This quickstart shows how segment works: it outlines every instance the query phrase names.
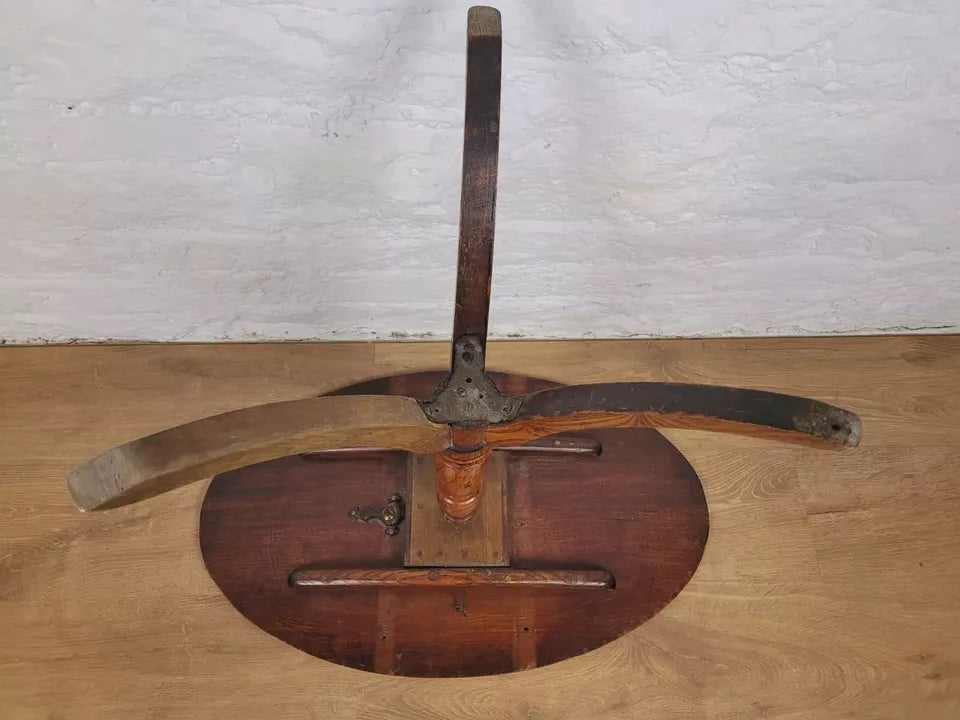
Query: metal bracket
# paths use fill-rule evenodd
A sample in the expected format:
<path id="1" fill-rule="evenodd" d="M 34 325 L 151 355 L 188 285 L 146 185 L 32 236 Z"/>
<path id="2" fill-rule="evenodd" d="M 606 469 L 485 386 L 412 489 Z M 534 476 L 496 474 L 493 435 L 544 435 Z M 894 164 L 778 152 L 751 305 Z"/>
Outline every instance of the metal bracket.
<path id="1" fill-rule="evenodd" d="M 455 340 L 451 374 L 439 383 L 433 398 L 420 404 L 427 418 L 433 422 L 450 424 L 463 428 L 506 422 L 515 418 L 519 411 L 521 400 L 504 395 L 484 370 L 485 365 L 484 350 L 477 336 L 465 335 Z"/>
<path id="2" fill-rule="evenodd" d="M 388 497 L 387 501 L 383 507 L 372 506 L 358 507 L 351 509 L 349 516 L 356 521 L 364 523 L 375 522 L 383 526 L 385 535 L 394 536 L 399 532 L 399 526 L 405 515 L 405 508 L 401 493 L 394 493 Z"/>

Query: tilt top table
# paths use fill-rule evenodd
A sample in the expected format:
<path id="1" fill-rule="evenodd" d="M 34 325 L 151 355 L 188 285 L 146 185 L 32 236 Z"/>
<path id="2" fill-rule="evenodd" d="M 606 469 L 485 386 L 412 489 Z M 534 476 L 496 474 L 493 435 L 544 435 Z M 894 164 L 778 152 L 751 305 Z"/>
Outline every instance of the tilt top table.
<path id="1" fill-rule="evenodd" d="M 497 186 L 501 60 L 501 17 L 494 8 L 474 7 L 468 13 L 465 123 L 458 265 L 450 370 L 376 379 L 323 396 L 257 406 L 194 421 L 111 449 L 72 471 L 67 483 L 77 505 L 83 511 L 116 508 L 214 475 L 200 511 L 200 548 L 211 576 L 237 609 L 262 629 L 317 657 L 364 670 L 415 676 L 485 675 L 550 664 L 603 645 L 646 621 L 679 593 L 697 569 L 707 540 L 710 520 L 701 483 L 689 463 L 655 428 L 710 430 L 828 448 L 856 447 L 862 434 L 858 416 L 813 399 L 739 388 L 667 383 L 612 383 L 564 386 L 533 377 L 487 373 L 485 361 Z"/>

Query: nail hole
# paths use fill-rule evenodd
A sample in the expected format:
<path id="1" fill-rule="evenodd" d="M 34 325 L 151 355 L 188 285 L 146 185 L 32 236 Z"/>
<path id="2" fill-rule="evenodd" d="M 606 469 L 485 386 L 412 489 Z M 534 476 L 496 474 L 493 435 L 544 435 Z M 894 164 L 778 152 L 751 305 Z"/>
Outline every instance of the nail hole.
<path id="1" fill-rule="evenodd" d="M 473 378 L 469 377 L 464 381 L 467 383 L 472 383 L 472 379 Z"/>
<path id="2" fill-rule="evenodd" d="M 844 429 L 843 425 L 838 423 L 834 423 L 831 427 L 833 431 L 838 432 Z"/>
<path id="3" fill-rule="evenodd" d="M 479 400 L 484 398 L 484 395 L 482 393 L 478 395 Z"/>
<path id="4" fill-rule="evenodd" d="M 524 626 L 523 628 L 523 632 L 529 632 L 529 628 L 528 626 Z"/>
<path id="5" fill-rule="evenodd" d="M 471 352 L 467 351 L 462 354 L 462 359 L 466 362 L 472 362 L 474 358 L 474 356 Z"/>
<path id="6" fill-rule="evenodd" d="M 382 634 L 384 635 L 381 635 L 381 640 L 385 640 L 387 639 L 387 635 L 386 634 Z"/>

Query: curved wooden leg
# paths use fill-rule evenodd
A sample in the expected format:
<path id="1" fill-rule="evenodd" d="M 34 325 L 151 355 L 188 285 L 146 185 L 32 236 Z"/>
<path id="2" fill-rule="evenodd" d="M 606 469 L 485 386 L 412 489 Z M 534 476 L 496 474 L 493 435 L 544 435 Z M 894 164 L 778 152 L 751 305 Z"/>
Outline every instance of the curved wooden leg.
<path id="1" fill-rule="evenodd" d="M 453 334 L 454 341 L 465 335 L 476 336 L 482 350 L 486 345 L 493 255 L 497 185 L 501 83 L 501 53 L 502 41 L 500 15 L 496 9 L 487 7 L 470 8 L 468 19 L 465 112 L 458 261 Z"/>
<path id="2" fill-rule="evenodd" d="M 110 508 L 135 502 L 229 470 L 289 455 L 339 447 L 383 447 L 428 454 L 442 451 L 450 445 L 450 427 L 426 420 L 416 400 L 397 396 L 353 396 L 349 397 L 321 397 L 262 405 L 217 415 L 159 432 L 108 450 L 72 471 L 68 479 L 68 486 L 78 508 L 85 511 Z"/>
<path id="3" fill-rule="evenodd" d="M 860 442 L 862 431 L 860 418 L 852 412 L 812 399 L 770 392 L 731 387 L 669 383 L 638 382 L 564 386 L 523 395 L 520 410 L 511 421 L 488 426 L 485 440 L 494 447 L 520 443 L 563 432 L 595 428 L 640 427 L 686 429 L 730 433 L 825 448 L 856 447 Z"/>

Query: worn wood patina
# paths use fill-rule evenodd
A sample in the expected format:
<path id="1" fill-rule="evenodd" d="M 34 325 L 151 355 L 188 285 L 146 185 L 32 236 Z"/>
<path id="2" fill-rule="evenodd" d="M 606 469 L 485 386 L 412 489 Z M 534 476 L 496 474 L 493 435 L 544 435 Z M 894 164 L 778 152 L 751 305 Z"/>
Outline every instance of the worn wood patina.
<path id="1" fill-rule="evenodd" d="M 78 467 L 69 477 L 69 488 L 80 510 L 104 509 L 134 502 L 216 474 L 201 511 L 200 544 L 209 572 L 237 609 L 266 631 L 314 655 L 349 666 L 385 673 L 439 676 L 506 672 L 556 662 L 611 641 L 656 613 L 686 585 L 703 554 L 710 522 L 698 477 L 685 459 L 654 428 L 708 430 L 826 448 L 855 448 L 862 434 L 856 414 L 815 400 L 756 389 L 687 384 L 632 382 L 563 386 L 523 377 L 488 375 L 486 353 L 497 193 L 502 39 L 499 12 L 478 6 L 467 17 L 466 97 L 458 263 L 449 372 L 373 380 L 328 396 L 257 406 L 202 419 L 123 444 Z"/>

